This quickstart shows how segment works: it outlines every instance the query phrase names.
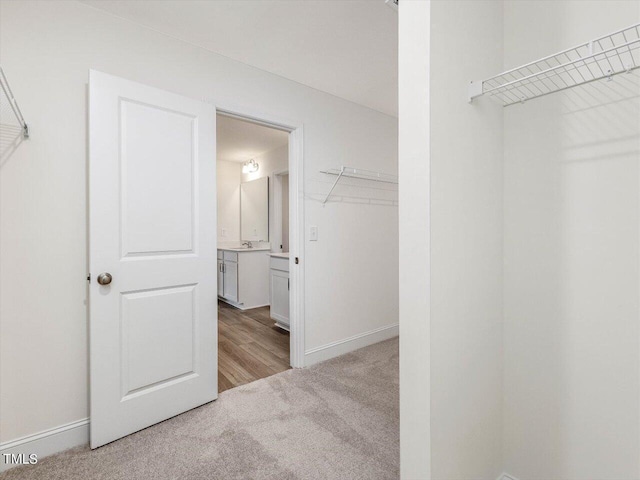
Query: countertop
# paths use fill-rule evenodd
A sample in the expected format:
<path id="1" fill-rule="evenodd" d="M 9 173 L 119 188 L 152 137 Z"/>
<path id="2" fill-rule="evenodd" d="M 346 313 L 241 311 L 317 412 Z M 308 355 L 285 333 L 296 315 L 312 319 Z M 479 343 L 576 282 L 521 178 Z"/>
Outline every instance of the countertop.
<path id="1" fill-rule="evenodd" d="M 275 253 L 275 252 L 270 254 L 271 257 L 282 258 L 289 258 L 290 254 L 289 252 L 283 253 Z"/>
<path id="2" fill-rule="evenodd" d="M 221 250 L 236 252 L 247 252 L 266 251 L 270 251 L 270 247 L 256 247 L 252 248 L 242 247 L 219 247 L 216 249 Z"/>

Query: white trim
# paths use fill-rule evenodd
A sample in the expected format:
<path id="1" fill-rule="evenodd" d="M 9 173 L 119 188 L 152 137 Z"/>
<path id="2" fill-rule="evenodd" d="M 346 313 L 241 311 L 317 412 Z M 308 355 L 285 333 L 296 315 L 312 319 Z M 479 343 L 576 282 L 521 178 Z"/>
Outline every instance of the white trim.
<path id="1" fill-rule="evenodd" d="M 305 269 L 304 246 L 305 231 L 304 210 L 304 148 L 303 143 L 304 135 L 303 126 L 301 125 L 290 133 L 289 150 L 289 237 L 290 263 L 289 267 L 291 288 L 290 301 L 290 356 L 291 366 L 295 368 L 301 368 L 307 365 L 305 353 Z M 295 263 L 295 258 L 299 258 L 299 264 Z"/>
<path id="2" fill-rule="evenodd" d="M 244 303 L 239 303 L 232 301 L 220 296 L 218 296 L 218 300 L 219 300 L 232 306 L 242 311 L 269 306 L 269 303 L 263 304 L 253 305 L 249 306 L 245 306 Z M 269 252 L 264 252 L 267 253 Z"/>
<path id="3" fill-rule="evenodd" d="M 305 354 L 305 366 L 309 366 L 319 362 L 327 360 L 353 351 L 385 340 L 399 336 L 399 325 L 395 324 L 388 326 L 382 327 L 341 340 L 308 350 Z"/>
<path id="4" fill-rule="evenodd" d="M 214 99 L 205 99 L 204 101 L 215 106 L 217 113 L 223 115 L 269 127 L 289 132 L 292 132 L 301 127 L 303 123 L 254 109 L 248 106 L 240 105 L 233 105 L 226 102 L 219 102 Z"/>
<path id="5" fill-rule="evenodd" d="M 282 225 L 283 221 L 282 214 L 282 201 L 283 197 L 282 192 L 282 177 L 289 174 L 288 165 L 287 168 L 278 170 L 272 172 L 270 181 L 271 183 L 273 194 L 272 198 L 273 202 L 272 210 L 273 214 L 273 230 L 270 234 L 270 238 L 269 239 L 272 246 L 272 251 L 282 252 L 281 244 L 283 244 Z"/>
<path id="6" fill-rule="evenodd" d="M 36 454 L 39 462 L 44 457 L 78 446 L 88 444 L 89 440 L 89 418 L 83 419 L 11 441 L 0 444 L 0 472 L 19 465 L 7 464 L 5 463 L 3 454 Z"/>

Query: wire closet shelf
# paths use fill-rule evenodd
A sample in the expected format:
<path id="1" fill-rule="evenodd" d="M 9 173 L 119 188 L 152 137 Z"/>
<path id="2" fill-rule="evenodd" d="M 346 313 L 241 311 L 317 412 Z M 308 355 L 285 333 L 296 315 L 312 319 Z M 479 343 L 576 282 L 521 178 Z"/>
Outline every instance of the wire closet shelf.
<path id="1" fill-rule="evenodd" d="M 342 178 L 353 178 L 391 184 L 398 184 L 398 176 L 375 171 L 356 168 L 346 166 L 342 166 L 338 169 L 328 169 L 320 172 L 322 173 L 332 175 L 336 175 L 337 177 L 326 196 L 322 204 L 326 204 L 335 188 Z"/>
<path id="2" fill-rule="evenodd" d="M 482 81 L 470 82 L 468 99 L 470 103 L 476 98 L 486 95 L 498 100 L 505 107 L 600 80 L 612 80 L 615 75 L 629 73 L 640 67 L 640 22 L 622 30 L 597 38 L 588 42 L 510 70 Z"/>
<path id="3" fill-rule="evenodd" d="M 3 70 L 0 66 L 0 94 L 2 98 L 0 98 L 0 118 L 3 125 L 9 127 L 12 125 L 6 122 L 7 118 L 4 112 L 6 104 L 11 109 L 18 124 L 17 126 L 22 130 L 22 135 L 25 139 L 29 138 L 29 131 L 28 126 L 16 101 Z"/>

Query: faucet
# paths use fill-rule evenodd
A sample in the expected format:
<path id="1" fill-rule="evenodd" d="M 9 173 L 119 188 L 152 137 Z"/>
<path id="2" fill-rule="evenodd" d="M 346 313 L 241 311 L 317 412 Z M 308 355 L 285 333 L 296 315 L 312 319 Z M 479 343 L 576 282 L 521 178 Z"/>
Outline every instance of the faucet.
<path id="1" fill-rule="evenodd" d="M 253 246 L 251 241 L 247 241 L 242 243 L 242 246 L 246 246 L 245 245 L 250 249 L 254 247 Z"/>

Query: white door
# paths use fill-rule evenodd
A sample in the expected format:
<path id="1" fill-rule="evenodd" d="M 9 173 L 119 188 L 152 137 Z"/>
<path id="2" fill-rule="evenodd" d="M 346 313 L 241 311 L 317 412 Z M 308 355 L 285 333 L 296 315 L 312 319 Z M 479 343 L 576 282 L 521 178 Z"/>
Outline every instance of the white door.
<path id="1" fill-rule="evenodd" d="M 91 447 L 95 448 L 217 398 L 216 214 L 215 108 L 202 102 L 101 73 L 90 71 L 90 371 Z M 100 285 L 98 279 L 107 280 L 106 273 L 113 278 L 108 285 Z"/>
<path id="2" fill-rule="evenodd" d="M 231 262 L 225 259 L 224 264 L 224 298 L 234 302 L 238 302 L 238 264 L 235 262 Z"/>

